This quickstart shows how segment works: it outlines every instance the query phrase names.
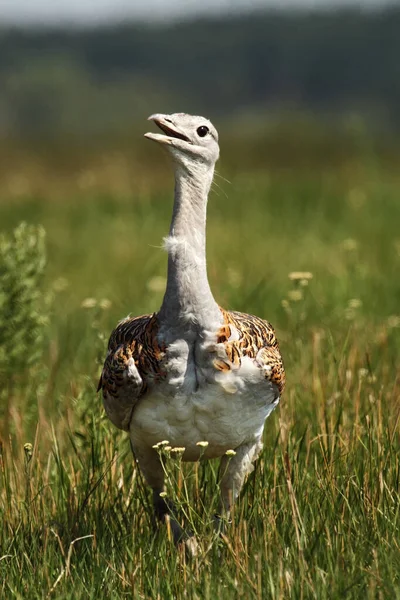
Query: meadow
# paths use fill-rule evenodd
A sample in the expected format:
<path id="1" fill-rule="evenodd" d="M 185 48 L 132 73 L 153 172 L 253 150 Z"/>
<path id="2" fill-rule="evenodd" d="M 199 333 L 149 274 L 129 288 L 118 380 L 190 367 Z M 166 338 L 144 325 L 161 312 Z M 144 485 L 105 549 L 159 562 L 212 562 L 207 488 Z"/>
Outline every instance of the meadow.
<path id="1" fill-rule="evenodd" d="M 208 269 L 213 292 L 222 306 L 267 317 L 276 328 L 287 373 L 287 387 L 279 407 L 266 422 L 263 452 L 245 486 L 230 527 L 218 538 L 211 521 L 218 501 L 218 463 L 183 465 L 173 455 L 165 457 L 169 496 L 174 499 L 197 536 L 201 552 L 190 559 L 171 542 L 168 528 L 152 529 L 150 494 L 132 460 L 127 436 L 106 420 L 96 388 L 109 332 L 122 317 L 157 310 L 163 297 L 167 257 L 159 246 L 168 229 L 172 205 L 172 173 L 166 157 L 140 137 L 89 145 L 72 141 L 1 144 L 0 229 L 0 459 L 0 598 L 35 599 L 46 598 L 77 599 L 96 598 L 175 599 L 400 598 L 400 275 L 400 152 L 396 144 L 386 145 L 360 132 L 340 137 L 335 131 L 311 131 L 272 130 L 256 138 L 222 137 L 222 154 L 208 210 Z M 28 227 L 15 230 L 24 221 Z"/>

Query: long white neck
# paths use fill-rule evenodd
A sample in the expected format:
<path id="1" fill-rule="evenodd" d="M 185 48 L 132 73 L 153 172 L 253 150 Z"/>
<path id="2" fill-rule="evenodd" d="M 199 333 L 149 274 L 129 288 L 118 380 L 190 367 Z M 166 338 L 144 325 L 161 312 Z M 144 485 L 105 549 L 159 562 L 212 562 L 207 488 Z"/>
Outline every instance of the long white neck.
<path id="1" fill-rule="evenodd" d="M 213 297 L 208 281 L 206 263 L 206 215 L 208 195 L 213 177 L 214 169 L 201 164 L 195 169 L 188 169 L 178 166 L 175 175 L 175 199 L 169 237 L 164 241 L 168 254 L 168 274 L 166 291 L 159 316 L 167 325 L 173 328 L 206 328 L 221 319 L 221 313 Z"/>

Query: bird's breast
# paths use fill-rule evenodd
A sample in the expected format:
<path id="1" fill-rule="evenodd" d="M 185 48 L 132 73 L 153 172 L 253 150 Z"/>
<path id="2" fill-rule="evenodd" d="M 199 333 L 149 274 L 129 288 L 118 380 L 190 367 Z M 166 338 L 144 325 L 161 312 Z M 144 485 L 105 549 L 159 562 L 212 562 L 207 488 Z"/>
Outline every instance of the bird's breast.
<path id="1" fill-rule="evenodd" d="M 242 444 L 259 438 L 262 432 L 265 420 L 277 405 L 279 400 L 275 387 L 263 378 L 253 361 L 247 359 L 243 360 L 240 369 L 228 371 L 219 371 L 210 357 L 201 357 L 189 346 L 178 344 L 172 351 L 168 358 L 167 376 L 163 382 L 151 390 L 142 398 L 133 412 L 131 424 L 131 437 L 134 445 L 150 447 L 166 439 L 172 447 L 185 447 L 184 460 L 197 460 L 201 453 L 206 459 L 222 456 L 227 450 L 236 448 Z M 197 442 L 208 442 L 205 448 Z"/>

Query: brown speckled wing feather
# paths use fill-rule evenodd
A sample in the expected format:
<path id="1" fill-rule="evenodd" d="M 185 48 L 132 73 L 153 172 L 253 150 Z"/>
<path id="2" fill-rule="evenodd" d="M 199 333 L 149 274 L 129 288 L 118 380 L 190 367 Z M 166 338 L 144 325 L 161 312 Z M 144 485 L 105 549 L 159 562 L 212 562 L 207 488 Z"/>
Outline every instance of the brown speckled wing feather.
<path id="1" fill-rule="evenodd" d="M 282 394 L 285 384 L 285 372 L 282 359 L 280 354 L 278 342 L 273 328 L 270 323 L 256 316 L 234 311 L 226 311 L 221 308 L 224 318 L 224 325 L 219 329 L 217 343 L 224 343 L 228 360 L 233 365 L 238 367 L 240 364 L 241 357 L 247 356 L 254 359 L 264 369 L 266 378 L 277 386 L 280 395 Z M 232 335 L 232 327 L 238 332 L 238 340 Z M 220 363 L 220 370 L 223 370 L 223 365 Z"/>
<path id="2" fill-rule="evenodd" d="M 129 318 L 122 320 L 111 334 L 108 345 L 108 350 L 97 391 L 102 390 L 105 409 L 109 417 L 116 426 L 122 429 L 128 429 L 132 411 L 140 397 L 144 395 L 149 385 L 163 374 L 160 371 L 160 362 L 164 351 L 157 342 L 158 323 L 157 314 Z"/>

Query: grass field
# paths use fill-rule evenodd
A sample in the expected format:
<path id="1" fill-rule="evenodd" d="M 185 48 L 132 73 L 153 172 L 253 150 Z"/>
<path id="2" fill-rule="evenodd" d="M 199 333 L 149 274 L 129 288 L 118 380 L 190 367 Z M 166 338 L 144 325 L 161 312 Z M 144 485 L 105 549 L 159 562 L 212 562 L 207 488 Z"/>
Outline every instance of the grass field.
<path id="1" fill-rule="evenodd" d="M 172 204 L 172 181 L 167 160 L 141 143 L 128 158 L 124 150 L 99 153 L 92 160 L 71 151 L 58 168 L 51 151 L 42 164 L 30 148 L 0 190 L 0 228 L 9 238 L 20 221 L 45 227 L 47 263 L 32 311 L 40 336 L 17 336 L 24 323 L 10 323 L 0 311 L 0 346 L 17 348 L 11 361 L 0 353 L 1 410 L 0 499 L 0 597 L 24 599 L 143 598 L 167 599 L 298 598 L 400 598 L 400 367 L 400 216 L 398 155 L 376 153 L 369 144 L 333 154 L 328 138 L 323 146 L 288 164 L 270 149 L 253 159 L 250 153 L 241 169 L 240 152 L 230 148 L 209 203 L 208 246 L 209 275 L 215 296 L 223 306 L 266 316 L 277 328 L 287 372 L 287 388 L 279 408 L 267 421 L 262 455 L 248 480 L 227 534 L 217 540 L 211 524 L 218 498 L 217 463 L 180 465 L 179 459 L 168 458 L 168 491 L 184 512 L 201 545 L 199 556 L 189 559 L 169 541 L 167 527 L 154 534 L 150 519 L 150 495 L 131 459 L 127 437 L 107 421 L 95 390 L 108 333 L 122 316 L 156 310 L 162 300 L 167 257 L 159 248 L 168 228 Z M 298 270 L 313 274 L 306 283 L 288 276 Z M 146 147 L 146 161 L 139 160 L 142 145 Z M 0 261 L 0 276 L 4 275 L 5 256 Z M 9 292 L 3 288 L 0 305 Z"/>

